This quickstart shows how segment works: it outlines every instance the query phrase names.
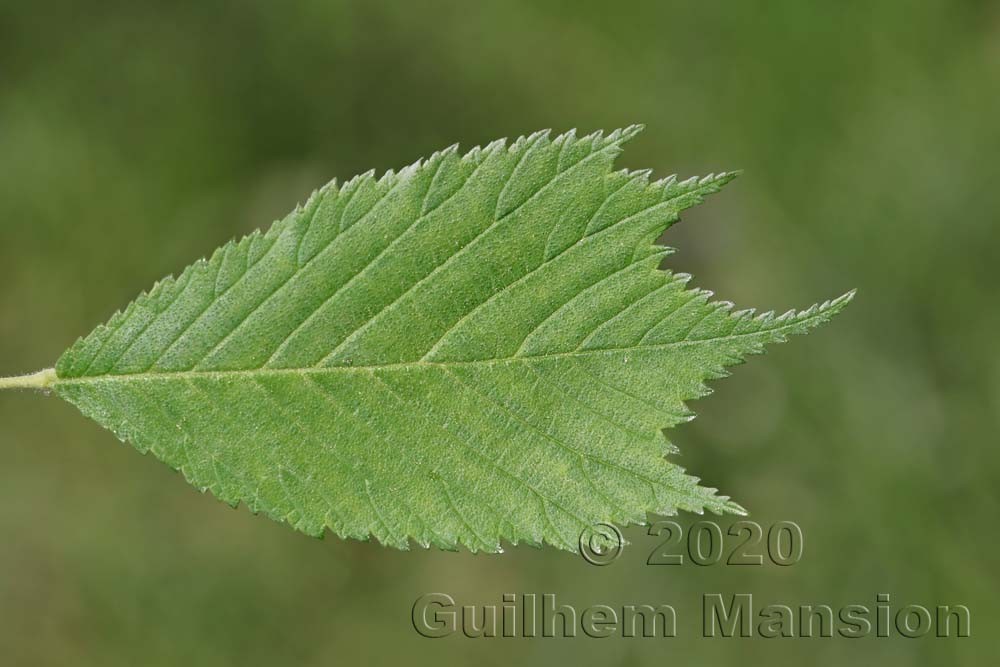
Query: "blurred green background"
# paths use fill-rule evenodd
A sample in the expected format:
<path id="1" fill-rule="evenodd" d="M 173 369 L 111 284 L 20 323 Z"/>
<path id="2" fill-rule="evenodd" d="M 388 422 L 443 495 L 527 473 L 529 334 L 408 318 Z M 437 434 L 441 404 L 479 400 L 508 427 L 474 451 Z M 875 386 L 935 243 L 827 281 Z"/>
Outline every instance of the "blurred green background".
<path id="1" fill-rule="evenodd" d="M 152 457 L 143 458 L 60 401 L 26 392 L 0 393 L 0 664 L 113 665 L 562 664 L 978 665 L 993 664 L 997 653 L 1000 370 L 997 288 L 1000 128 L 1000 5 L 991 2 L 771 3 L 451 2 L 4 2 L 0 3 L 0 376 L 50 367 L 63 349 L 159 278 L 289 210 L 326 180 L 397 167 L 459 140 L 465 147 L 546 127 L 587 131 L 644 121 L 648 128 L 622 157 L 621 166 L 687 175 L 743 167 L 747 174 L 668 231 L 672 267 L 741 306 L 802 307 L 857 286 L 858 298 L 835 322 L 741 367 L 695 408 L 700 418 L 672 433 L 686 466 L 748 507 L 757 522 L 796 521 L 806 537 L 803 559 L 793 567 L 650 567 L 644 561 L 659 541 L 637 527 L 625 531 L 632 544 L 615 564 L 599 569 L 568 553 L 522 547 L 500 557 L 423 551 L 404 553 L 341 539 L 313 540 L 200 494 Z M 553 593 L 572 605 L 670 602 L 679 614 L 677 639 L 422 639 L 409 624 L 415 598 L 432 591 L 450 592 L 461 604 L 500 604 L 502 593 Z M 760 603 L 874 605 L 875 593 L 890 593 L 894 604 L 966 604 L 973 613 L 969 639 L 701 639 L 701 594 L 753 592 Z"/>

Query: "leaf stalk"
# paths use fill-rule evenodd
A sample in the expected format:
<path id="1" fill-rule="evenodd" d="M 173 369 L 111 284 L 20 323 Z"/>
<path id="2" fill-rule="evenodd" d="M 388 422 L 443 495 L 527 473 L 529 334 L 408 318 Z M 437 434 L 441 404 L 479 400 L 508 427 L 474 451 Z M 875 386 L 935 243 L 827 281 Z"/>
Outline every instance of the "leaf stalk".
<path id="1" fill-rule="evenodd" d="M 45 389 L 51 386 L 58 378 L 54 368 L 48 368 L 36 373 L 12 377 L 0 377 L 0 390 L 5 389 Z"/>

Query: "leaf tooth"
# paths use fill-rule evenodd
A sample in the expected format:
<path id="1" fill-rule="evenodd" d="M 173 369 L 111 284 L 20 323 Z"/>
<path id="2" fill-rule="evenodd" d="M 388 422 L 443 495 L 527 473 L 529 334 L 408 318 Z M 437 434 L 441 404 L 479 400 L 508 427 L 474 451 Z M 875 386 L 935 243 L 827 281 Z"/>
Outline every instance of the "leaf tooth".
<path id="1" fill-rule="evenodd" d="M 507 144 L 505 141 L 505 149 L 509 154 L 519 152 L 527 145 L 529 138 L 523 135 L 517 137 L 514 141 Z"/>
<path id="2" fill-rule="evenodd" d="M 576 141 L 577 128 L 572 128 L 559 135 L 554 139 L 553 143 L 561 144 L 570 143 Z"/>
<path id="3" fill-rule="evenodd" d="M 478 146 L 472 151 L 479 151 L 482 155 L 483 160 L 488 156 L 505 150 L 507 145 L 507 138 L 502 138 L 492 141 L 480 150 Z"/>
<path id="4" fill-rule="evenodd" d="M 750 513 L 741 505 L 732 500 L 729 496 L 718 496 L 719 499 L 725 502 L 724 509 L 725 511 L 739 516 L 746 516 Z"/>
<path id="5" fill-rule="evenodd" d="M 589 142 L 592 146 L 596 147 L 602 141 L 603 135 L 603 130 L 597 130 L 585 136 L 580 140 Z"/>
<path id="6" fill-rule="evenodd" d="M 376 173 L 374 169 L 369 169 L 369 170 L 354 176 L 347 180 L 342 186 L 341 191 L 347 191 L 355 189 L 360 186 L 361 183 L 366 180 L 373 179 Z"/>
<path id="7" fill-rule="evenodd" d="M 730 376 L 732 373 L 722 366 L 718 366 L 709 370 L 705 375 L 706 380 L 719 380 Z M 709 390 L 708 394 L 712 392 L 711 388 L 706 385 Z M 733 359 L 739 360 L 739 357 L 733 357 Z"/>
<path id="8" fill-rule="evenodd" d="M 706 303 L 714 295 L 713 291 L 701 288 L 693 288 L 687 291 L 692 295 L 694 302 Z"/>
<path id="9" fill-rule="evenodd" d="M 822 310 L 829 307 L 829 301 L 825 301 L 821 304 L 814 304 L 810 306 L 804 311 L 799 314 L 802 317 L 808 317 L 812 316 L 816 314 Z M 790 311 L 794 314 L 795 311 Z"/>
<path id="10" fill-rule="evenodd" d="M 611 131 L 606 137 L 604 141 L 605 145 L 616 143 L 618 143 L 621 141 L 622 133 L 623 132 L 622 128 L 618 128 Z"/>
<path id="11" fill-rule="evenodd" d="M 783 323 L 794 319 L 796 315 L 796 311 L 794 309 L 790 309 L 778 316 L 774 321 Z M 808 311 L 804 311 L 808 314 Z"/>
<path id="12" fill-rule="evenodd" d="M 148 291 L 147 297 L 158 301 L 165 291 L 169 293 L 176 281 L 172 273 L 169 275 L 162 279 L 155 282 L 153 286 Z"/>
<path id="13" fill-rule="evenodd" d="M 460 160 L 463 164 L 473 163 L 474 164 L 478 164 L 481 160 L 485 152 L 483 147 L 477 145 L 473 147 L 462 156 Z"/>
<path id="14" fill-rule="evenodd" d="M 678 178 L 677 174 L 671 174 L 653 183 L 653 186 L 661 188 L 666 192 L 667 192 L 677 184 L 677 180 Z"/>
<path id="15" fill-rule="evenodd" d="M 459 143 L 456 142 L 445 148 L 432 154 L 431 157 L 424 161 L 422 166 L 426 167 L 426 166 L 445 159 L 458 155 L 460 147 Z"/>
<path id="16" fill-rule="evenodd" d="M 677 248 L 672 246 L 653 244 L 652 246 L 659 254 L 660 252 L 659 259 L 661 260 L 666 257 L 677 253 Z"/>
<path id="17" fill-rule="evenodd" d="M 618 171 L 614 175 L 623 177 L 629 179 L 629 183 L 638 183 L 645 187 L 649 186 L 650 179 L 653 169 L 646 169 L 630 170 L 626 168 Z"/>
<path id="18" fill-rule="evenodd" d="M 609 141 L 614 141 L 615 143 L 622 144 L 626 143 L 633 139 L 645 129 L 645 124 L 637 123 L 639 124 L 631 124 L 623 128 L 615 130 L 609 137 Z"/>
<path id="19" fill-rule="evenodd" d="M 508 153 L 516 153 L 526 149 L 540 142 L 547 142 L 548 138 L 551 133 L 551 129 L 544 129 L 532 133 L 529 135 L 523 135 L 517 138 L 508 148 Z"/>
<path id="20" fill-rule="evenodd" d="M 773 310 L 769 310 L 761 313 L 755 318 L 755 321 L 762 323 L 768 323 L 773 320 L 775 314 Z"/>

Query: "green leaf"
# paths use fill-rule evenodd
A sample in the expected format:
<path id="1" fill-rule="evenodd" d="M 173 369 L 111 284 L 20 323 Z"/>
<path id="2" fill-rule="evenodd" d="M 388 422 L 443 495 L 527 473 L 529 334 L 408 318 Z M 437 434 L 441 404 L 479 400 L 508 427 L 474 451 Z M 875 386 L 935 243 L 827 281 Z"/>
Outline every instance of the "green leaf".
<path id="1" fill-rule="evenodd" d="M 847 303 L 851 294 L 798 313 L 754 315 L 711 300 L 709 292 L 685 288 L 689 276 L 658 270 L 669 249 L 654 245 L 654 239 L 684 211 L 734 178 L 734 173 L 650 182 L 648 172 L 612 171 L 615 158 L 640 127 L 605 134 L 550 136 L 544 132 L 459 154 L 455 146 L 399 171 L 327 185 L 271 229 L 228 244 L 174 278 L 167 278 L 66 352 L 43 383 L 142 452 L 152 452 L 199 488 L 318 536 L 328 528 L 342 537 L 370 538 L 404 550 L 411 543 L 497 552 L 503 540 L 577 549 L 580 531 L 598 522 L 645 523 L 647 513 L 672 514 L 678 510 L 743 512 L 664 457 L 675 452 L 662 430 L 692 418 L 684 402 L 708 393 L 703 381 L 725 375 L 723 367 L 827 320 Z"/>

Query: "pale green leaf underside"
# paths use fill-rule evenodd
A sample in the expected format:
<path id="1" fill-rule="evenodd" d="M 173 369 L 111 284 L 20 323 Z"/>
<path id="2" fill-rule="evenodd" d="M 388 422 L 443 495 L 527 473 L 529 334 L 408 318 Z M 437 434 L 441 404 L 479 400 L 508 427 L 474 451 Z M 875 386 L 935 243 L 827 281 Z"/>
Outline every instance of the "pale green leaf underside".
<path id="1" fill-rule="evenodd" d="M 378 180 L 371 173 L 323 189 L 265 233 L 255 233 L 161 282 L 65 353 L 58 363 L 55 391 L 120 437 L 180 470 L 191 483 L 234 505 L 239 502 L 315 536 L 325 531 L 405 548 L 411 543 L 499 552 L 502 542 L 548 543 L 575 551 L 581 529 L 600 521 L 644 522 L 648 513 L 741 510 L 664 458 L 674 450 L 661 431 L 691 417 L 683 402 L 706 394 L 704 380 L 723 376 L 723 367 L 830 318 L 850 296 L 796 313 L 756 315 L 710 301 L 708 292 L 685 289 L 686 277 L 657 269 L 668 250 L 652 243 L 684 210 L 721 188 L 734 174 L 650 182 L 646 172 L 611 171 L 623 144 L 639 131 L 635 127 L 605 135 L 549 137 L 546 132 L 460 154 L 454 147 Z"/>

